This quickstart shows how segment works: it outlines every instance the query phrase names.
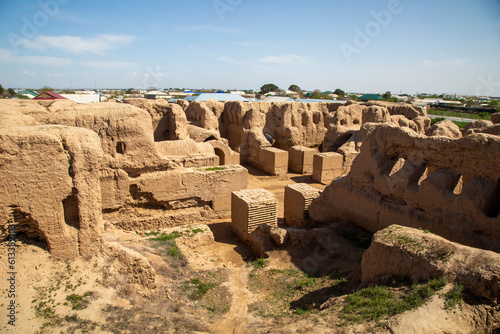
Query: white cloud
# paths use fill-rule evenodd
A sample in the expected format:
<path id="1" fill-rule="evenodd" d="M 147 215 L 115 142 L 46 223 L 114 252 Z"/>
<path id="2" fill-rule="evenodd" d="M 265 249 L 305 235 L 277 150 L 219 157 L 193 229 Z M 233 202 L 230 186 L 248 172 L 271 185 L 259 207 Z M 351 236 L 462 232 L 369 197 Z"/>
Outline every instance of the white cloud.
<path id="1" fill-rule="evenodd" d="M 82 61 L 77 63 L 77 64 L 82 66 L 95 68 L 113 70 L 118 70 L 135 66 L 137 64 L 128 62 L 108 61 Z"/>
<path id="2" fill-rule="evenodd" d="M 49 66 L 54 67 L 67 66 L 71 64 L 73 60 L 62 58 L 57 57 L 33 56 L 18 56 L 14 51 L 5 49 L 0 49 L 0 62 L 7 63 L 18 63 L 36 65 Z"/>
<path id="3" fill-rule="evenodd" d="M 17 43 L 28 49 L 36 49 L 41 51 L 45 51 L 49 49 L 56 49 L 75 54 L 78 54 L 86 52 L 103 55 L 107 51 L 128 45 L 136 38 L 134 36 L 126 35 L 108 35 L 104 34 L 94 38 L 90 38 L 86 39 L 78 36 L 50 36 L 40 35 L 31 40 L 27 39 L 23 39 Z"/>
<path id="4" fill-rule="evenodd" d="M 283 64 L 291 65 L 308 63 L 310 62 L 308 58 L 303 56 L 290 54 L 286 54 L 288 55 L 278 56 L 268 56 L 260 58 L 259 61 L 264 63 Z"/>
<path id="5" fill-rule="evenodd" d="M 30 76 L 37 76 L 36 72 L 32 72 L 25 70 L 24 70 L 19 73 Z"/>
<path id="6" fill-rule="evenodd" d="M 177 27 L 177 31 L 183 32 L 186 31 L 206 31 L 222 33 L 231 34 L 237 34 L 244 33 L 244 31 L 236 29 L 231 28 L 227 28 L 212 26 L 193 26 L 191 27 Z"/>

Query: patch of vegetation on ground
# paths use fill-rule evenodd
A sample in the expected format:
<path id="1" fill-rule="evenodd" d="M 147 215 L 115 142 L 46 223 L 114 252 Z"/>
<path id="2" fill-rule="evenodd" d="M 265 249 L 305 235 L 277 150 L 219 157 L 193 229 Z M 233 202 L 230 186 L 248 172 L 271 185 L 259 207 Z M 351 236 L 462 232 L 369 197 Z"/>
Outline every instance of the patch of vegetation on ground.
<path id="1" fill-rule="evenodd" d="M 471 119 L 480 120 L 482 119 L 486 120 L 490 120 L 491 118 L 490 114 L 486 112 L 478 113 L 479 114 L 468 113 L 449 111 L 440 110 L 432 109 L 428 109 L 427 112 L 430 115 L 441 116 L 454 117 Z"/>
<path id="2" fill-rule="evenodd" d="M 160 249 L 169 256 L 175 259 L 179 260 L 183 260 L 184 256 L 180 250 L 174 240 L 182 236 L 181 232 L 175 231 L 169 234 L 163 233 L 151 239 L 151 240 L 156 242 L 154 247 Z"/>
<path id="3" fill-rule="evenodd" d="M 443 296 L 445 300 L 445 307 L 448 311 L 454 308 L 463 301 L 463 292 L 464 286 L 460 283 L 455 283 L 452 289 Z"/>
<path id="4" fill-rule="evenodd" d="M 231 296 L 227 287 L 221 285 L 227 278 L 225 273 L 222 269 L 217 271 L 201 272 L 197 272 L 194 277 L 184 282 L 182 286 L 182 289 L 185 295 L 187 295 L 190 300 L 195 301 L 201 306 L 214 313 L 221 314 L 229 311 L 231 302 Z"/>
<path id="5" fill-rule="evenodd" d="M 465 128 L 465 126 L 469 123 L 467 122 L 453 121 L 453 123 L 454 123 L 461 129 Z"/>
<path id="6" fill-rule="evenodd" d="M 329 299 L 342 291 L 348 280 L 344 277 L 332 277 L 328 276 L 318 277 L 310 277 L 304 271 L 287 269 L 288 270 L 267 269 L 264 267 L 254 265 L 254 269 L 249 277 L 249 288 L 254 294 L 263 294 L 263 299 L 249 305 L 249 310 L 260 316 L 267 317 L 280 317 L 301 316 L 307 314 L 319 312 L 319 307 Z"/>
<path id="7" fill-rule="evenodd" d="M 80 295 L 72 292 L 76 289 L 83 285 L 82 278 L 76 280 L 71 277 L 71 269 L 68 264 L 66 273 L 60 273 L 60 279 L 53 281 L 49 286 L 35 288 L 38 297 L 31 302 L 36 317 L 45 321 L 39 329 L 34 333 L 52 333 L 53 327 L 66 326 L 68 333 L 73 333 L 78 330 L 81 331 L 93 331 L 100 326 L 92 321 L 81 319 L 76 312 L 69 314 L 62 315 L 61 307 L 71 307 L 71 310 L 78 311 L 86 308 L 94 297 L 94 292 L 88 291 Z M 56 302 L 56 297 L 61 294 L 65 301 L 61 306 L 61 302 Z"/>
<path id="8" fill-rule="evenodd" d="M 385 286 L 378 286 L 362 289 L 346 296 L 343 307 L 340 313 L 340 318 L 348 322 L 378 321 L 388 317 L 402 313 L 408 310 L 415 309 L 425 304 L 435 293 L 443 288 L 447 283 L 445 279 L 433 279 L 423 284 L 414 284 L 409 288 L 404 288 L 396 293 L 396 291 Z"/>
<path id="9" fill-rule="evenodd" d="M 72 294 L 66 297 L 66 299 L 71 305 L 72 310 L 80 310 L 86 308 L 90 302 L 89 297 L 93 296 L 93 292 L 87 291 L 89 292 L 85 292 L 83 295 L 73 294 Z"/>

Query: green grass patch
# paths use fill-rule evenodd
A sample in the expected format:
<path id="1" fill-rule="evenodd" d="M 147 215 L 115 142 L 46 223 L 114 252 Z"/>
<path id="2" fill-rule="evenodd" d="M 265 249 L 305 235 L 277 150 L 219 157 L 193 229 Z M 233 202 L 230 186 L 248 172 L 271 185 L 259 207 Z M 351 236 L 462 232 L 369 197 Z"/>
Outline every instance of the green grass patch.
<path id="1" fill-rule="evenodd" d="M 428 109 L 427 112 L 429 115 L 442 116 L 454 117 L 471 119 L 480 120 L 482 119 L 487 120 L 491 120 L 491 118 L 490 114 L 486 112 L 478 113 L 479 114 L 466 113 L 450 111 L 438 110 L 432 109 Z"/>
<path id="2" fill-rule="evenodd" d="M 453 123 L 454 123 L 461 129 L 463 129 L 468 123 L 469 122 L 465 122 L 453 121 Z"/>
<path id="3" fill-rule="evenodd" d="M 431 121 L 431 125 L 435 125 L 433 124 L 446 120 L 444 117 L 440 117 L 436 118 L 432 118 Z"/>
<path id="4" fill-rule="evenodd" d="M 345 297 L 345 304 L 340 314 L 341 318 L 349 322 L 362 322 L 368 320 L 378 320 L 385 317 L 395 315 L 421 306 L 426 303 L 435 292 L 442 289 L 446 284 L 446 279 L 434 279 L 424 284 L 413 284 L 411 288 L 402 295 L 398 296 L 386 286 L 377 286 L 363 289 Z"/>
<path id="5" fill-rule="evenodd" d="M 187 288 L 191 290 L 191 291 L 188 295 L 189 298 L 193 300 L 198 300 L 200 299 L 209 292 L 209 291 L 217 286 L 217 284 L 213 282 L 207 282 L 203 281 L 198 278 L 193 278 L 195 279 L 191 279 L 188 283 Z"/>
<path id="6" fill-rule="evenodd" d="M 182 236 L 181 232 L 175 231 L 170 234 L 161 233 L 158 237 L 152 238 L 152 240 L 157 241 L 161 242 L 160 243 L 164 242 L 166 243 L 169 241 L 174 240 Z"/>
<path id="7" fill-rule="evenodd" d="M 299 288 L 303 288 L 312 286 L 316 284 L 317 280 L 317 278 L 313 277 L 309 278 L 307 278 L 303 280 L 298 280 L 296 283 Z"/>
<path id="8" fill-rule="evenodd" d="M 176 239 L 182 236 L 182 233 L 178 232 L 179 231 L 175 231 L 169 234 L 163 233 L 156 237 L 151 239 L 156 242 L 155 248 L 162 248 L 166 249 L 166 254 L 171 257 L 175 259 L 182 260 L 184 257 L 182 253 L 175 243 L 175 239 Z"/>
<path id="9" fill-rule="evenodd" d="M 455 124 L 461 129 L 462 129 L 470 122 L 462 121 L 451 121 Z M 435 118 L 431 119 L 431 125 L 433 125 L 441 121 L 447 120 L 446 119 L 442 117 L 437 117 L 439 118 Z M 457 117 L 459 116 L 454 116 Z"/>
<path id="10" fill-rule="evenodd" d="M 251 264 L 254 268 L 255 269 L 261 269 L 266 267 L 267 265 L 267 261 L 264 259 L 257 259 L 259 260 L 252 261 Z"/>
<path id="11" fill-rule="evenodd" d="M 66 297 L 66 299 L 71 305 L 72 310 L 79 310 L 83 309 L 87 307 L 89 303 L 88 297 L 92 296 L 94 294 L 91 292 L 86 292 L 82 295 L 73 294 Z"/>
<path id="12" fill-rule="evenodd" d="M 459 283 L 455 283 L 452 289 L 444 295 L 445 301 L 445 308 L 449 310 L 450 309 L 452 309 L 457 305 L 463 300 L 463 289 L 464 289 L 463 285 Z"/>

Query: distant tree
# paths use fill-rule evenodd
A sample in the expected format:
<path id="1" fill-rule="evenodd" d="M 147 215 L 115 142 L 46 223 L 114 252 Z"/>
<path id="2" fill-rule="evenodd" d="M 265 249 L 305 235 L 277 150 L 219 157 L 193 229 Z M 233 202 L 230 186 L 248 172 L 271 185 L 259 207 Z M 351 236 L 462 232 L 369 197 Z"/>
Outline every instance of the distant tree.
<path id="1" fill-rule="evenodd" d="M 487 104 L 491 107 L 495 108 L 499 106 L 500 106 L 500 101 L 498 100 L 493 100 L 491 101 Z"/>
<path id="2" fill-rule="evenodd" d="M 415 101 L 415 97 L 413 96 L 408 96 L 405 101 L 405 102 L 410 103 L 414 102 Z"/>
<path id="3" fill-rule="evenodd" d="M 392 98 L 391 92 L 389 91 L 385 92 L 382 96 L 383 98 L 388 100 Z"/>
<path id="4" fill-rule="evenodd" d="M 44 86 L 40 89 L 40 93 L 46 92 L 49 91 L 54 91 L 54 89 L 50 87 L 45 85 L 46 86 Z"/>
<path id="5" fill-rule="evenodd" d="M 5 91 L 2 85 L 0 85 L 0 95 L 2 95 Z"/>
<path id="6" fill-rule="evenodd" d="M 323 99 L 323 97 L 322 93 L 319 89 L 315 89 L 311 94 L 310 98 L 313 99 Z"/>
<path id="7" fill-rule="evenodd" d="M 293 91 L 299 93 L 303 92 L 302 91 L 300 87 L 298 85 L 292 84 L 288 89 L 288 90 Z"/>
<path id="8" fill-rule="evenodd" d="M 341 89 L 337 88 L 334 92 L 334 94 L 344 97 L 346 95 L 345 91 L 344 91 Z"/>
<path id="9" fill-rule="evenodd" d="M 358 97 L 358 96 L 354 94 L 351 94 L 347 96 L 349 100 L 356 101 L 357 101 Z"/>
<path id="10" fill-rule="evenodd" d="M 271 84 L 266 84 L 261 87 L 261 94 L 266 94 L 270 92 L 275 92 L 279 90 L 279 87 L 274 84 L 270 83 Z"/>
<path id="11" fill-rule="evenodd" d="M 25 95 L 17 94 L 15 97 L 18 99 L 31 99 Z"/>
<path id="12" fill-rule="evenodd" d="M 16 95 L 16 91 L 15 93 L 14 89 L 10 88 L 7 90 L 9 94 L 11 97 Z"/>

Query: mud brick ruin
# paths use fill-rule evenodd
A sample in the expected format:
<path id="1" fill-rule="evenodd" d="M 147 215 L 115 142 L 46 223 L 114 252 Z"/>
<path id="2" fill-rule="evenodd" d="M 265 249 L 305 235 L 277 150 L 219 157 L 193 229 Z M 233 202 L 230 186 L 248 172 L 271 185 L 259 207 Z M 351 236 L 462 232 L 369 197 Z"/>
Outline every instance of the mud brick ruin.
<path id="1" fill-rule="evenodd" d="M 330 182 L 343 174 L 343 164 L 344 158 L 341 154 L 334 152 L 327 152 L 325 153 L 318 153 L 313 156 L 313 180 L 319 183 L 324 183 L 326 184 Z"/>
<path id="2" fill-rule="evenodd" d="M 371 282 L 390 275 L 401 274 L 418 278 L 445 272 L 468 285 L 479 296 L 482 290 L 499 291 L 500 235 L 500 117 L 493 114 L 492 121 L 472 121 L 462 130 L 447 120 L 432 125 L 424 109 L 407 104 L 384 103 L 337 103 L 193 102 L 179 101 L 175 103 L 142 99 L 127 99 L 122 103 L 79 104 L 69 101 L 1 101 L 0 111 L 0 241 L 7 238 L 9 221 L 15 222 L 17 232 L 45 244 L 52 255 L 66 259 L 100 254 L 106 250 L 117 248 L 102 239 L 105 222 L 125 231 L 141 232 L 207 221 L 214 217 L 231 217 L 233 231 L 245 241 L 252 234 L 251 241 L 262 255 L 270 247 L 284 247 L 289 239 L 294 244 L 311 244 L 298 240 L 309 232 L 299 230 L 305 222 L 319 224 L 350 224 L 375 235 L 373 243 L 362 264 L 364 282 Z M 285 187 L 284 216 L 287 226 L 278 226 L 278 202 L 275 195 L 263 189 L 247 189 L 248 170 L 241 165 L 253 165 L 269 175 L 283 176 L 289 171 L 310 176 L 312 182 L 330 184 L 322 192 L 303 183 Z M 418 238 L 440 247 L 427 249 L 425 255 L 394 242 L 391 235 L 411 233 L 413 227 L 433 233 L 432 239 L 423 234 Z M 395 253 L 402 262 L 422 261 L 433 268 L 423 273 L 411 265 L 395 268 L 375 264 L 378 254 L 388 257 Z M 488 263 L 480 260 L 475 268 L 472 264 L 452 266 L 459 259 L 452 254 L 473 254 L 478 258 L 489 258 Z M 455 249 L 457 253 L 445 252 L 450 262 L 445 262 L 431 249 Z M 152 270 L 145 281 L 154 287 Z M 482 288 L 471 281 L 471 276 L 478 277 Z M 483 297 L 494 299 L 492 294 L 482 293 Z M 116 251 L 124 256 L 130 252 Z"/>
<path id="3" fill-rule="evenodd" d="M 289 151 L 289 169 L 293 172 L 301 174 L 313 174 L 313 156 L 317 153 L 317 149 L 300 146 L 292 146 Z"/>
<path id="4" fill-rule="evenodd" d="M 285 187 L 284 200 L 284 218 L 287 225 L 292 226 L 297 226 L 301 225 L 310 218 L 309 211 L 309 207 L 313 200 L 319 196 L 320 192 L 319 190 L 301 182 L 300 184 L 293 184 Z"/>
<path id="5" fill-rule="evenodd" d="M 231 199 L 231 218 L 233 231 L 244 240 L 246 240 L 248 235 L 261 225 L 266 224 L 270 226 L 277 226 L 277 201 L 274 195 L 265 189 L 248 189 L 248 190 L 233 191 Z"/>

